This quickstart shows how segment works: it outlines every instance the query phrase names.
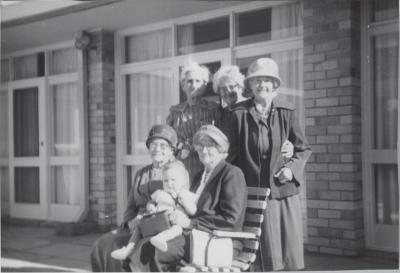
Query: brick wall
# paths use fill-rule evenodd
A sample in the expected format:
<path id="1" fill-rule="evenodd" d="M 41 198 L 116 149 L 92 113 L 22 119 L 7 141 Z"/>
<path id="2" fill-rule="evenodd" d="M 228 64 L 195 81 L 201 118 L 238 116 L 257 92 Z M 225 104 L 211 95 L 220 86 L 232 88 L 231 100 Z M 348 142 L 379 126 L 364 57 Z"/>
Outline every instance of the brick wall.
<path id="1" fill-rule="evenodd" d="M 357 255 L 364 246 L 361 158 L 360 67 L 360 2 L 353 0 L 324 0 L 320 1 L 306 0 L 303 2 L 304 12 L 304 77 L 306 120 L 306 134 L 312 148 L 313 153 L 306 167 L 307 178 L 308 241 L 305 247 L 307 251 L 344 255 Z"/>
<path id="2" fill-rule="evenodd" d="M 116 135 L 115 128 L 115 97 L 114 74 L 114 42 L 113 34 L 102 30 L 97 30 L 90 33 L 91 37 L 91 43 L 88 50 L 88 86 L 89 90 L 88 105 L 88 110 L 89 158 L 90 218 L 97 223 L 100 230 L 103 231 L 110 229 L 111 226 L 116 223 L 116 146 L 115 139 Z"/>

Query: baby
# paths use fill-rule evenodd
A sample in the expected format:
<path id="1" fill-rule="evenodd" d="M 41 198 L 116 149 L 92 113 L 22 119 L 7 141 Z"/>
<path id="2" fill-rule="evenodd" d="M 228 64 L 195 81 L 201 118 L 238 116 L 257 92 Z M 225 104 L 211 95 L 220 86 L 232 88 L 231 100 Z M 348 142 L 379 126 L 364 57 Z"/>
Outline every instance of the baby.
<path id="1" fill-rule="evenodd" d="M 189 175 L 183 163 L 179 161 L 174 161 L 166 164 L 163 168 L 163 190 L 157 190 L 151 195 L 151 199 L 146 206 L 146 213 L 153 213 L 166 210 L 170 212 L 174 210 L 179 210 L 189 215 L 194 215 L 196 212 L 197 196 L 193 193 L 189 191 L 190 182 L 189 181 Z M 123 260 L 127 258 L 132 252 L 136 243 L 141 239 L 141 236 L 139 228 L 140 221 L 143 217 L 143 214 L 139 214 L 134 220 L 132 235 L 127 246 L 123 247 L 112 252 L 111 256 L 116 259 Z M 173 225 L 169 228 L 150 238 L 150 241 L 155 247 L 164 252 L 168 250 L 167 241 L 172 239 L 183 233 L 183 230 L 181 226 L 177 225 Z"/>

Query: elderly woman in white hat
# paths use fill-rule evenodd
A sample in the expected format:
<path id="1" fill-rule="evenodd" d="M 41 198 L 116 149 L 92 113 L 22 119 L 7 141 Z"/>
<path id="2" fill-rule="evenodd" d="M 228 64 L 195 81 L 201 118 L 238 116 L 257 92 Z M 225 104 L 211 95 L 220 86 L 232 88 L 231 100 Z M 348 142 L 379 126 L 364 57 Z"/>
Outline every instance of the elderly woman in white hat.
<path id="1" fill-rule="evenodd" d="M 269 58 L 259 58 L 249 66 L 247 76 L 244 82 L 246 87 L 252 92 L 253 98 L 234 105 L 223 123 L 223 130 L 228 137 L 231 144 L 227 160 L 240 167 L 244 173 L 248 186 L 270 188 L 271 192 L 268 202 L 268 207 L 266 211 L 261 241 L 261 271 L 272 270 L 296 270 L 304 268 L 302 217 L 299 194 L 300 188 L 304 182 L 303 177 L 304 166 L 311 152 L 304 134 L 295 113 L 295 106 L 281 97 L 278 90 L 281 84 L 277 65 L 275 61 Z M 286 139 L 294 144 L 294 154 L 290 159 L 284 158 L 281 152 L 281 148 Z"/>
<path id="2" fill-rule="evenodd" d="M 223 131 L 212 125 L 203 125 L 195 134 L 193 138 L 193 143 L 195 150 L 198 154 L 203 168 L 195 177 L 191 189 L 197 196 L 197 210 L 195 214 L 189 218 L 186 214 L 176 211 L 169 214 L 169 219 L 171 224 L 180 226 L 185 230 L 184 234 L 177 237 L 167 242 L 168 249 L 165 253 L 153 247 L 148 240 L 144 239 L 140 242 L 130 257 L 130 269 L 135 272 L 162 271 L 176 271 L 176 262 L 185 259 L 188 263 L 193 254 L 193 237 L 190 235 L 193 230 L 205 232 L 210 232 L 214 230 L 240 231 L 243 225 L 247 200 L 247 188 L 243 173 L 239 168 L 230 164 L 225 161 L 229 147 L 229 142 Z"/>
<path id="3" fill-rule="evenodd" d="M 213 79 L 213 87 L 214 91 L 219 95 L 224 114 L 236 104 L 248 99 L 248 90 L 245 96 L 244 75 L 240 71 L 238 66 L 232 65 L 224 65 L 226 66 L 221 66 L 219 70 L 214 74 Z M 293 144 L 287 140 L 283 143 L 281 152 L 283 156 L 287 158 L 291 158 L 293 154 Z"/>
<path id="4" fill-rule="evenodd" d="M 184 163 L 189 172 L 191 180 L 194 176 L 202 167 L 197 154 L 194 150 L 192 144 L 193 140 L 193 136 L 202 125 L 211 124 L 219 126 L 222 118 L 221 109 L 217 103 L 205 100 L 203 96 L 206 90 L 206 86 L 210 79 L 210 73 L 206 66 L 201 66 L 197 63 L 193 62 L 185 66 L 181 72 L 180 83 L 183 91 L 185 92 L 187 100 L 170 108 L 170 112 L 167 118 L 166 123 L 174 128 L 178 135 L 178 147 L 177 158 Z"/>

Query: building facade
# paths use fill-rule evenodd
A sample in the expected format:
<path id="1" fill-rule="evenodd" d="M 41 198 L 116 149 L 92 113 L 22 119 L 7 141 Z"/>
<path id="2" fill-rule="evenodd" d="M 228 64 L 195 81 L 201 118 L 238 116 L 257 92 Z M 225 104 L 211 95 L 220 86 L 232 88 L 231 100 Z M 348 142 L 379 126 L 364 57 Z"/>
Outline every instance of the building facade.
<path id="1" fill-rule="evenodd" d="M 282 83 L 280 91 L 297 106 L 297 115 L 314 152 L 306 167 L 306 181 L 302 193 L 306 246 L 307 251 L 343 255 L 357 255 L 367 250 L 398 253 L 399 235 L 398 145 L 399 67 L 399 5 L 397 0 L 251 1 L 194 1 L 164 0 L 136 1 L 103 1 L 99 3 L 84 3 L 48 8 L 50 4 L 32 9 L 29 2 L 3 7 L 0 105 L 0 172 L 2 192 L 2 218 L 19 218 L 71 223 L 83 221 L 95 222 L 101 230 L 106 231 L 121 221 L 131 181 L 137 169 L 150 162 L 144 141 L 152 124 L 164 122 L 170 107 L 182 100 L 179 88 L 179 69 L 191 60 L 208 66 L 213 73 L 222 65 L 235 64 L 245 73 L 249 64 L 257 58 L 268 56 L 278 61 Z M 33 10 L 25 15 L 18 10 Z M 209 99 L 216 99 L 210 90 Z"/>

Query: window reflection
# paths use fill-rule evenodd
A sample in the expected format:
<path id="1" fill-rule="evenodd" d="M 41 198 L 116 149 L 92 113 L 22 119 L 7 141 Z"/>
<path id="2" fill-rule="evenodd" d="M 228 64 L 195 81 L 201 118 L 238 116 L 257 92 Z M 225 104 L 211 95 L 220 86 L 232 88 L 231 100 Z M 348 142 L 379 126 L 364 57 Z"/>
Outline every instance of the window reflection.
<path id="1" fill-rule="evenodd" d="M 376 223 L 381 224 L 398 225 L 399 221 L 399 203 L 398 184 L 397 180 L 398 178 L 397 174 L 398 170 L 396 165 L 392 164 L 388 165 L 380 164 L 378 165 L 374 165 L 375 177 L 376 209 Z"/>
<path id="2" fill-rule="evenodd" d="M 398 98 L 398 34 L 391 33 L 377 36 L 373 38 L 374 57 L 373 70 L 374 83 L 373 84 L 373 94 L 374 98 L 373 102 L 374 106 L 373 108 L 375 112 L 374 117 L 374 149 L 396 149 L 397 145 L 397 126 L 398 106 L 397 102 Z"/>
<path id="3" fill-rule="evenodd" d="M 212 19 L 211 20 L 184 25 L 178 26 L 177 33 L 178 55 L 182 55 L 192 53 L 229 47 L 229 17 L 225 17 Z"/>

